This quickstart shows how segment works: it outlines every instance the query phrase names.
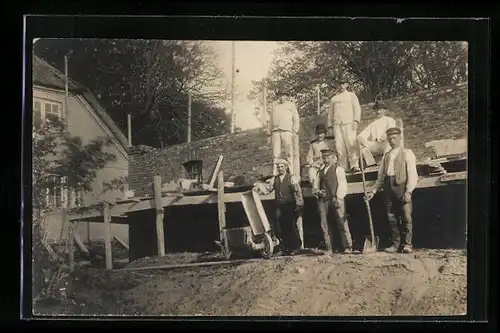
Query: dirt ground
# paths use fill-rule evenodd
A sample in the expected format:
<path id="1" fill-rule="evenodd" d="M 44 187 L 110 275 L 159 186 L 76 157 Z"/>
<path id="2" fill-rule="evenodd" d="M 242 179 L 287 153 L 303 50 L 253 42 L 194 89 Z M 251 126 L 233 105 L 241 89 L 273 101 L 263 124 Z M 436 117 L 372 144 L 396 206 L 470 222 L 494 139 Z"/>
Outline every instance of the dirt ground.
<path id="1" fill-rule="evenodd" d="M 328 316 L 347 315 L 457 315 L 466 314 L 466 253 L 462 250 L 419 250 L 412 254 L 394 254 L 378 253 L 370 255 L 335 255 L 283 257 L 235 265 L 225 265 L 167 270 L 120 271 L 108 272 L 102 269 L 82 268 L 77 271 L 69 289 L 74 306 L 60 313 L 87 315 L 221 315 L 324 315 Z M 133 267 L 196 261 L 200 259 L 200 255 L 192 254 L 169 255 L 161 260 L 147 258 L 127 265 Z M 46 312 L 40 308 L 37 312 Z"/>

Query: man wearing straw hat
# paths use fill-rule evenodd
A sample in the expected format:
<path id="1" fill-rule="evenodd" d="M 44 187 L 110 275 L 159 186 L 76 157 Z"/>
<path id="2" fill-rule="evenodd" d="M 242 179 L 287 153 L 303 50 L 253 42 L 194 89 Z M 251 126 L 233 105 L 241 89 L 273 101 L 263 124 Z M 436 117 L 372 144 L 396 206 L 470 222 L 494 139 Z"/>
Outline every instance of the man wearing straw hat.
<path id="1" fill-rule="evenodd" d="M 338 155 L 340 165 L 346 170 L 350 170 L 353 172 L 360 172 L 359 165 L 358 148 L 356 136 L 361 116 L 361 107 L 357 96 L 352 92 L 348 91 L 349 84 L 347 79 L 344 77 L 339 80 L 339 91 L 331 100 L 327 120 L 327 124 L 331 135 L 335 136 L 335 144 Z"/>
<path id="2" fill-rule="evenodd" d="M 274 235 L 281 241 L 283 254 L 287 255 L 289 254 L 294 255 L 299 254 L 302 243 L 297 224 L 297 220 L 302 214 L 304 202 L 298 178 L 290 174 L 289 165 L 287 160 L 278 157 L 276 161 L 277 175 L 275 176 L 263 186 L 255 185 L 253 190 L 261 194 L 267 194 L 275 191 L 275 219 L 273 219 L 272 227 Z"/>
<path id="3" fill-rule="evenodd" d="M 384 250 L 391 254 L 400 251 L 404 253 L 412 253 L 412 193 L 416 187 L 418 180 L 418 175 L 416 167 L 416 158 L 412 150 L 403 147 L 401 143 L 401 129 L 394 127 L 386 130 L 387 140 L 391 147 L 391 150 L 385 154 L 379 168 L 378 177 L 374 189 L 367 194 L 367 199 L 371 200 L 378 191 L 383 189 L 384 194 L 388 220 L 391 227 L 391 239 L 392 245 Z"/>
<path id="4" fill-rule="evenodd" d="M 395 119 L 386 115 L 387 108 L 385 103 L 378 99 L 374 104 L 373 108 L 376 113 L 377 118 L 368 125 L 357 137 L 358 142 L 361 146 L 361 153 L 367 167 L 376 165 L 376 161 L 374 157 L 380 157 L 392 149 L 387 140 L 386 132 L 388 128 L 396 127 L 396 123 Z"/>
<path id="5" fill-rule="evenodd" d="M 282 158 L 286 160 L 291 173 L 291 174 L 296 176 L 300 175 L 300 170 L 294 170 L 301 167 L 294 163 L 294 136 L 297 136 L 300 128 L 300 118 L 295 104 L 288 99 L 289 95 L 288 91 L 282 88 L 277 93 L 278 101 L 274 106 L 271 113 L 268 125 L 268 134 L 272 147 L 274 164 L 276 167 L 276 161 L 278 158 Z M 277 174 L 277 170 L 274 166 L 274 176 Z"/>
<path id="6" fill-rule="evenodd" d="M 343 251 L 346 255 L 352 253 L 352 239 L 349 228 L 345 210 L 345 197 L 347 193 L 347 181 L 344 169 L 337 163 L 337 153 L 332 149 L 328 148 L 322 150 L 322 156 L 325 167 L 319 172 L 319 176 L 315 178 L 315 182 L 313 186 L 313 194 L 318 200 L 318 209 L 320 214 L 321 226 L 323 232 L 326 248 L 332 255 L 333 251 L 333 237 L 332 233 L 333 229 L 337 229 L 340 233 L 340 238 Z M 333 213 L 335 223 L 330 223 L 328 216 L 329 212 Z"/>

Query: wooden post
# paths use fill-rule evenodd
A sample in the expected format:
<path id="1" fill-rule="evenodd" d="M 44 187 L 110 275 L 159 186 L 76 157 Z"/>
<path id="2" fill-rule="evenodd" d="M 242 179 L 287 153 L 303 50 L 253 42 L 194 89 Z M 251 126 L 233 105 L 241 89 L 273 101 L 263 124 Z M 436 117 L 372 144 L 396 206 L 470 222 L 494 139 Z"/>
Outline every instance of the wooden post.
<path id="1" fill-rule="evenodd" d="M 164 217 L 164 212 L 162 204 L 161 185 L 161 175 L 155 175 L 153 179 L 154 191 L 155 202 L 156 216 L 156 231 L 157 237 L 158 255 L 161 257 L 165 256 L 165 248 L 164 229 L 164 225 L 163 221 Z"/>
<path id="2" fill-rule="evenodd" d="M 301 249 L 304 249 L 304 237 L 303 224 L 303 220 L 302 216 L 299 216 L 296 221 L 299 234 L 301 243 Z"/>
<path id="3" fill-rule="evenodd" d="M 105 202 L 103 205 L 104 230 L 105 252 L 106 269 L 111 270 L 113 267 L 112 251 L 111 236 L 111 228 L 110 224 L 111 220 L 111 216 L 110 216 L 108 203 Z"/>
<path id="4" fill-rule="evenodd" d="M 64 207 L 62 210 L 63 218 L 63 222 L 68 225 L 68 235 L 67 242 L 68 240 L 69 261 L 69 268 L 70 272 L 73 272 L 75 267 L 74 250 L 74 226 L 72 221 L 68 221 L 68 216 L 67 211 Z"/>
<path id="5" fill-rule="evenodd" d="M 224 179 L 223 172 L 221 169 L 218 173 L 218 184 L 217 188 L 218 192 L 217 191 L 218 199 L 217 201 L 218 205 L 218 209 L 219 231 L 220 243 L 224 246 L 224 252 L 226 259 L 230 259 L 230 255 L 226 231 L 226 221 L 225 216 L 226 208 L 224 198 Z"/>
<path id="6" fill-rule="evenodd" d="M 132 139 L 131 120 L 131 115 L 129 112 L 127 115 L 127 126 L 128 142 L 128 146 L 131 147 L 132 145 Z"/>

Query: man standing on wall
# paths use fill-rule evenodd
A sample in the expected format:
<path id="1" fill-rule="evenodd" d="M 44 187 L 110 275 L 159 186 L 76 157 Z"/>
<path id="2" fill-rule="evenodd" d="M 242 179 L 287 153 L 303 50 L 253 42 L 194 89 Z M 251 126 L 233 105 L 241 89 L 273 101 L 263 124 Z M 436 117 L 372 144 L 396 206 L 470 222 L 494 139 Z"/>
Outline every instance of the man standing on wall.
<path id="1" fill-rule="evenodd" d="M 332 148 L 332 144 L 326 138 L 326 126 L 323 124 L 318 124 L 316 127 L 316 139 L 311 142 L 309 150 L 307 156 L 307 162 L 309 166 L 309 180 L 312 186 L 314 183 L 315 179 L 318 175 L 319 170 L 323 168 L 323 163 L 321 150 L 325 149 Z"/>
<path id="2" fill-rule="evenodd" d="M 357 131 L 361 117 L 361 107 L 358 98 L 354 93 L 347 90 L 349 85 L 346 78 L 342 78 L 339 82 L 340 86 L 339 91 L 331 100 L 330 107 L 327 118 L 327 125 L 331 135 L 335 136 L 335 145 L 338 153 L 339 163 L 345 170 L 350 170 L 353 172 L 359 172 L 358 155 L 358 148 L 356 138 Z"/>
<path id="3" fill-rule="evenodd" d="M 263 186 L 254 185 L 254 191 L 260 194 L 267 194 L 275 191 L 275 217 L 272 229 L 274 234 L 280 241 L 282 245 L 282 252 L 286 255 L 295 255 L 300 253 L 301 243 L 302 243 L 296 221 L 302 214 L 304 202 L 302 192 L 296 177 L 290 174 L 287 161 L 278 157 L 276 164 L 278 174 Z"/>
<path id="4" fill-rule="evenodd" d="M 271 112 L 270 119 L 268 125 L 268 135 L 272 144 L 274 168 L 273 173 L 275 176 L 277 173 L 276 162 L 278 158 L 282 158 L 286 160 L 290 169 L 292 175 L 299 176 L 301 171 L 296 169 L 301 167 L 294 164 L 294 136 L 298 137 L 298 133 L 300 128 L 300 121 L 297 109 L 294 103 L 290 101 L 288 92 L 281 88 L 277 93 L 278 101 L 274 106 Z"/>
<path id="5" fill-rule="evenodd" d="M 329 222 L 328 217 L 329 212 L 333 213 L 334 218 L 336 226 L 340 233 L 340 238 L 344 253 L 348 254 L 352 253 L 352 239 L 349 228 L 345 208 L 345 197 L 347 193 L 347 181 L 344 169 L 337 163 L 337 156 L 335 151 L 331 149 L 323 149 L 322 154 L 323 162 L 325 166 L 319 173 L 319 177 L 315 177 L 315 182 L 313 186 L 313 194 L 318 200 L 318 209 L 320 214 L 321 224 L 327 250 L 333 255 L 332 223 Z"/>
<path id="6" fill-rule="evenodd" d="M 400 251 L 404 253 L 412 253 L 412 194 L 418 182 L 418 175 L 416 167 L 416 158 L 412 150 L 405 148 L 401 145 L 401 131 L 397 126 L 386 131 L 388 141 L 391 147 L 390 151 L 384 155 L 382 163 L 380 165 L 378 176 L 374 189 L 367 194 L 367 199 L 371 200 L 380 189 L 384 190 L 388 221 L 391 227 L 391 239 L 392 245 L 384 250 L 391 254 Z"/>
<path id="7" fill-rule="evenodd" d="M 361 146 L 361 153 L 367 167 L 376 165 L 376 161 L 374 157 L 381 157 L 391 149 L 390 145 L 387 141 L 386 131 L 390 128 L 396 127 L 396 122 L 392 117 L 386 116 L 387 107 L 383 101 L 377 100 L 375 103 L 373 108 L 377 114 L 377 118 L 368 125 L 356 138 Z"/>

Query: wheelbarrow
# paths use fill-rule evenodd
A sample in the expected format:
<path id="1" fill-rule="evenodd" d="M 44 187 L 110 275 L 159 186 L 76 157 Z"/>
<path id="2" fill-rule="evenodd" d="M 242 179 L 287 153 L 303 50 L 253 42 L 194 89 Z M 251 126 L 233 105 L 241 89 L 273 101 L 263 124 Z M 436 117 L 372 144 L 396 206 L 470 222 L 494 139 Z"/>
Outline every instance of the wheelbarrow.
<path id="1" fill-rule="evenodd" d="M 276 249 L 280 244 L 279 240 L 273 236 L 270 225 L 258 193 L 252 190 L 241 193 L 242 204 L 248 219 L 249 225 L 245 227 L 225 229 L 224 236 L 226 239 L 227 249 L 223 249 L 226 257 L 228 260 L 233 254 L 255 252 L 265 259 L 269 259 L 276 253 Z"/>

